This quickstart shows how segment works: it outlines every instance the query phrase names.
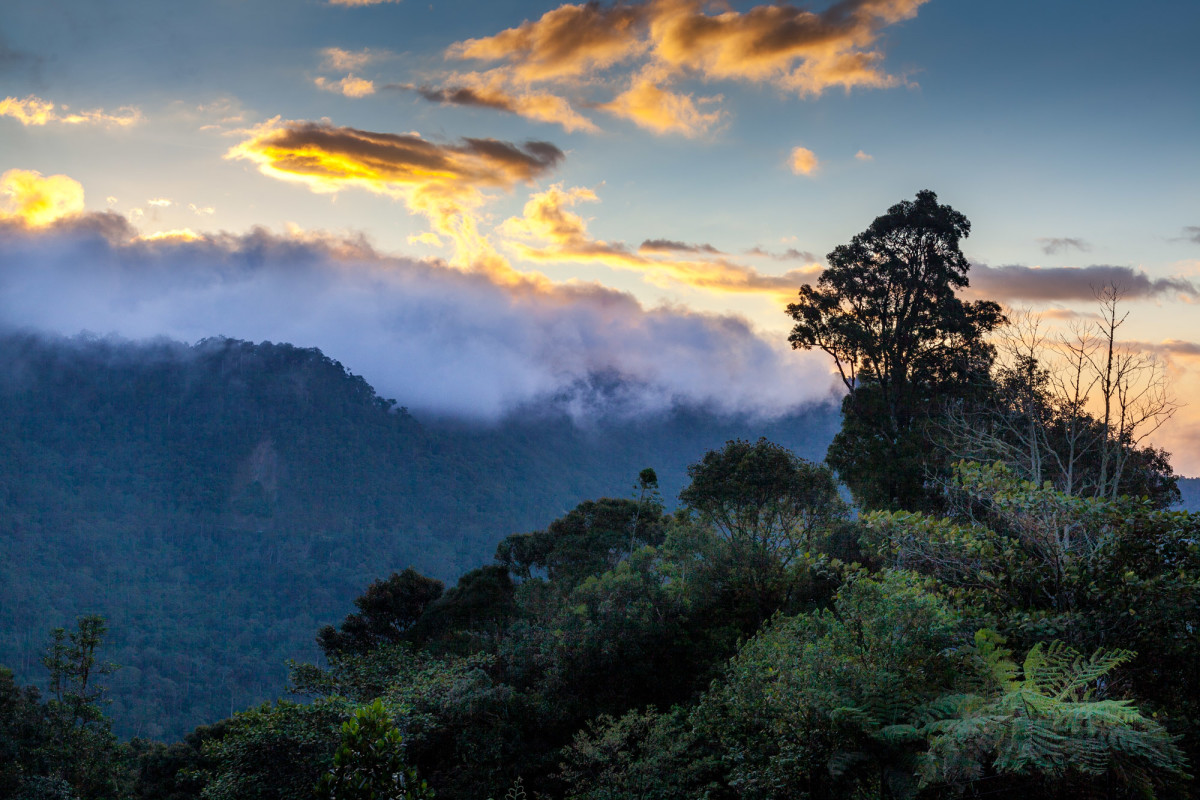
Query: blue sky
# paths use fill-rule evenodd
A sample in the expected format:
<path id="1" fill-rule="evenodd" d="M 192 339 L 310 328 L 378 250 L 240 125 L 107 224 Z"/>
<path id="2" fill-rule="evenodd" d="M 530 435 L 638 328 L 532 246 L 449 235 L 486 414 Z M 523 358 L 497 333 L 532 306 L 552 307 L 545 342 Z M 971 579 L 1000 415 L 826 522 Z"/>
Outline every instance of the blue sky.
<path id="1" fill-rule="evenodd" d="M 890 206 L 928 187 L 973 221 L 965 250 L 988 297 L 1049 312 L 1049 320 L 1089 323 L 1091 284 L 1117 276 L 1128 282 L 1126 338 L 1161 359 L 1182 400 L 1196 393 L 1200 329 L 1193 304 L 1200 293 L 1200 55 L 1194 43 L 1200 8 L 1195 2 L 971 4 L 949 0 L 864 0 L 773 7 L 666 0 L 590 7 L 524 2 L 196 2 L 50 2 L 6 6 L 0 19 L 0 150 L 8 249 L 0 291 L 0 320 L 62 332 L 295 339 L 324 349 L 395 396 L 467 413 L 486 373 L 484 416 L 602 369 L 635 376 L 654 400 L 716 398 L 716 386 L 740 385 L 729 405 L 768 411 L 829 394 L 828 366 L 819 355 L 787 353 L 785 303 L 799 283 L 816 279 L 826 254 Z M 415 295 L 443 308 L 508 308 L 494 323 L 450 329 L 423 344 L 429 362 L 451 365 L 432 390 L 413 375 L 421 354 L 396 342 L 411 335 Z M 1163 432 L 1184 471 L 1200 472 L 1197 409 L 1184 408 Z M 320 300 L 357 283 L 377 308 L 366 316 Z M 94 272 L 70 275 L 42 265 L 68 251 L 92 254 Z M 323 265 L 309 296 L 287 278 L 288 258 Z M 250 258 L 258 226 L 272 237 L 259 263 Z M 503 339 L 506 358 L 487 364 L 490 343 Z M 229 314 L 240 302 L 271 313 Z"/>

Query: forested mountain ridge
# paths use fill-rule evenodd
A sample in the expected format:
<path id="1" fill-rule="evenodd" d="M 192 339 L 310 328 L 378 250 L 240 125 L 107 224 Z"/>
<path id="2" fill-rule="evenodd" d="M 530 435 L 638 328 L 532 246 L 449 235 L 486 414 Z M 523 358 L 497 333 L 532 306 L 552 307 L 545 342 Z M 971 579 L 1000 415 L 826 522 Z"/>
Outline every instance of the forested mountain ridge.
<path id="1" fill-rule="evenodd" d="M 124 667 L 111 677 L 114 718 L 121 734 L 171 738 L 283 691 L 287 658 L 312 659 L 314 631 L 341 618 L 362 586 L 382 574 L 410 566 L 447 581 L 490 558 L 497 542 L 509 534 L 542 527 L 588 497 L 628 496 L 639 467 L 655 466 L 668 502 L 685 483 L 685 466 L 729 438 L 767 436 L 806 456 L 818 459 L 837 427 L 836 412 L 824 407 L 768 423 L 717 417 L 700 409 L 679 409 L 649 417 L 609 415 L 578 425 L 553 401 L 489 425 L 419 418 L 377 395 L 370 385 L 315 349 L 213 338 L 191 346 L 165 340 L 138 344 L 91 338 L 52 340 L 24 333 L 0 336 L 0 587 L 0 663 L 12 667 L 23 682 L 39 680 L 46 631 L 90 612 L 106 616 L 112 636 L 106 655 Z"/>

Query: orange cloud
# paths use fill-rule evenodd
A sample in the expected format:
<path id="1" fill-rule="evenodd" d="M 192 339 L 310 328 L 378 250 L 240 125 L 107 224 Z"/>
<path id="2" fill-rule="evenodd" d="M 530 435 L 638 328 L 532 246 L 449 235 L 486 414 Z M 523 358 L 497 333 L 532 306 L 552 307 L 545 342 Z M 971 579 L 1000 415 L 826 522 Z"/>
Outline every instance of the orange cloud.
<path id="1" fill-rule="evenodd" d="M 317 77 L 313 83 L 320 89 L 337 93 L 353 98 L 359 98 L 371 95 L 375 92 L 375 87 L 372 81 L 358 77 L 349 73 L 345 78 L 337 81 L 332 81 L 324 77 Z"/>
<path id="2" fill-rule="evenodd" d="M 493 70 L 486 73 L 466 73 L 449 76 L 446 88 L 415 87 L 410 85 L 398 87 L 415 91 L 427 100 L 448 105 L 475 106 L 496 109 L 537 121 L 559 124 L 568 132 L 582 131 L 595 132 L 599 129 L 592 121 L 575 110 L 565 98 L 543 91 L 510 88 L 508 79 L 502 70 Z"/>
<path id="3" fill-rule="evenodd" d="M 535 22 L 528 21 L 490 37 L 467 40 L 450 45 L 445 54 L 450 58 L 508 62 L 513 66 L 515 77 L 528 82 L 578 78 L 641 54 L 649 47 L 639 31 L 644 25 L 648 7 L 643 4 L 618 5 L 606 8 L 595 2 L 581 5 L 564 5 L 546 13 Z"/>
<path id="4" fill-rule="evenodd" d="M 71 125 L 94 124 L 98 125 L 126 127 L 142 121 L 141 111 L 131 106 L 124 106 L 111 113 L 96 109 L 72 112 L 66 105 L 60 107 L 49 101 L 44 100 L 32 94 L 23 99 L 8 96 L 0 102 L 0 116 L 10 116 L 26 126 L 44 126 L 51 123 Z"/>
<path id="5" fill-rule="evenodd" d="M 658 133 L 693 134 L 716 123 L 712 113 L 700 113 L 689 96 L 673 93 L 664 87 L 680 78 L 769 82 L 803 97 L 818 96 L 829 88 L 892 87 L 905 81 L 883 69 L 883 54 L 876 45 L 885 27 L 913 17 L 927 0 L 844 0 L 817 14 L 785 3 L 755 6 L 743 12 L 708 13 L 706 0 L 648 0 L 606 7 L 596 3 L 562 5 L 533 20 L 490 36 L 457 42 L 445 50 L 448 58 L 500 62 L 500 66 L 488 72 L 510 92 L 539 82 L 565 86 L 604 85 L 596 73 L 627 64 L 640 65 L 629 89 L 607 102 L 591 101 L 596 105 L 630 119 Z"/>
<path id="6" fill-rule="evenodd" d="M 325 70 L 351 72 L 363 69 L 369 62 L 375 58 L 376 54 L 369 49 L 358 51 L 349 51 L 335 47 L 330 47 L 322 49 L 323 65 Z"/>
<path id="7" fill-rule="evenodd" d="M 724 112 L 718 110 L 703 112 L 698 109 L 691 95 L 672 92 L 659 86 L 660 80 L 653 72 L 647 71 L 635 77 L 631 87 L 607 104 L 599 105 L 600 109 L 629 120 L 658 134 L 678 133 L 688 137 L 695 137 L 704 134 L 721 121 Z"/>
<path id="8" fill-rule="evenodd" d="M 564 155 L 555 145 L 542 141 L 529 141 L 520 146 L 498 140 L 466 138 L 457 144 L 437 144 L 414 134 L 379 133 L 334 126 L 328 122 L 282 121 L 276 118 L 249 132 L 251 137 L 229 149 L 225 158 L 250 160 L 265 175 L 306 185 L 312 191 L 328 194 L 352 187 L 403 199 L 411 211 L 427 216 L 436 231 L 455 242 L 455 265 L 482 270 L 507 279 L 518 279 L 506 260 L 496 250 L 480 231 L 472 210 L 485 202 L 485 189 L 510 190 L 520 183 L 528 183 L 553 169 Z"/>
<path id="9" fill-rule="evenodd" d="M 753 268 L 731 262 L 723 257 L 684 259 L 669 257 L 672 252 L 717 253 L 711 246 L 688 246 L 666 240 L 649 240 L 635 253 L 622 243 L 610 243 L 590 237 L 585 220 L 569 209 L 580 202 L 594 202 L 598 200 L 594 192 L 585 188 L 563 189 L 561 185 L 554 185 L 545 191 L 534 194 L 525 205 L 522 216 L 508 219 L 498 229 L 502 235 L 533 242 L 510 241 L 506 244 L 523 260 L 539 263 L 594 263 L 617 269 L 641 272 L 651 284 L 662 285 L 672 282 L 720 293 L 762 293 L 792 295 L 804 281 L 811 281 L 819 267 L 791 270 L 779 276 L 763 275 Z"/>
<path id="10" fill-rule="evenodd" d="M 816 155 L 811 150 L 798 146 L 791 151 L 789 158 L 789 163 L 790 167 L 795 174 L 809 176 L 813 174 L 819 167 L 820 163 Z"/>
<path id="11" fill-rule="evenodd" d="M 84 192 L 81 184 L 65 175 L 42 176 L 38 171 L 11 169 L 0 175 L 0 219 L 15 221 L 29 227 L 45 227 L 63 218 L 81 214 L 84 209 Z"/>

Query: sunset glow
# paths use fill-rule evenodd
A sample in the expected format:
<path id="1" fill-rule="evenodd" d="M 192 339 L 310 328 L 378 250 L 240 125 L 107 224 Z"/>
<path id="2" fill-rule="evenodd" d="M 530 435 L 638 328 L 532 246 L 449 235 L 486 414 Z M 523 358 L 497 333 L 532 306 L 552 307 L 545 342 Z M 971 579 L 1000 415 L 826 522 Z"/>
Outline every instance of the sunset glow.
<path id="1" fill-rule="evenodd" d="M 1129 345 L 1161 359 L 1182 407 L 1155 437 L 1183 475 L 1200 470 L 1200 360 L 1200 145 L 1196 4 L 1174 0 L 1147 12 L 1111 3 L 1046 6 L 1035 17 L 946 0 L 852 0 L 809 4 L 664 0 L 618 3 L 467 4 L 346 0 L 181 6 L 127 1 L 103 13 L 95 3 L 67 0 L 50 13 L 34 4 L 15 4 L 0 25 L 0 238 L 0 322 L 71 335 L 85 329 L 131 337 L 250 336 L 321 348 L 393 397 L 418 396 L 469 416 L 471 391 L 489 398 L 479 415 L 553 391 L 590 370 L 613 369 L 668 397 L 711 399 L 713 386 L 727 387 L 733 405 L 767 413 L 828 397 L 836 384 L 820 354 L 790 352 L 784 306 L 825 267 L 825 256 L 894 204 L 928 188 L 971 220 L 969 297 L 1029 308 L 1054 328 L 1089 320 L 1097 287 L 1122 286 Z M 461 330 L 430 337 L 447 389 L 424 396 L 400 358 L 417 358 L 400 341 L 458 299 L 464 303 Z M 515 372 L 504 378 L 484 368 L 488 352 L 515 310 L 538 322 L 507 342 Z M 219 313 L 215 298 L 256 311 L 253 326 Z"/>

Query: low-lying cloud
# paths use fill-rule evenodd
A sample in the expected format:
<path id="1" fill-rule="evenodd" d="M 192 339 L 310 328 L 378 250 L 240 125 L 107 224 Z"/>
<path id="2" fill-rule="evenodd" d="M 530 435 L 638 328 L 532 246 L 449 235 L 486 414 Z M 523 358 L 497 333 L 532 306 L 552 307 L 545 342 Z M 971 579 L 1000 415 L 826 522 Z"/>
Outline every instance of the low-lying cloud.
<path id="1" fill-rule="evenodd" d="M 478 418 L 494 418 L 519 405 L 567 393 L 600 375 L 617 376 L 632 389 L 626 401 L 647 412 L 679 403 L 703 404 L 722 411 L 775 414 L 830 395 L 832 384 L 823 358 L 787 351 L 785 343 L 762 339 L 743 318 L 696 313 L 677 308 L 644 309 L 632 296 L 594 285 L 505 285 L 482 273 L 451 269 L 441 263 L 380 255 L 362 240 L 296 233 L 282 236 L 258 229 L 248 233 L 142 239 L 122 216 L 110 213 L 66 216 L 39 230 L 14 219 L 0 223 L 0 325 L 71 335 L 84 330 L 134 339 L 163 336 L 188 342 L 215 335 L 316 346 L 410 408 Z"/>

